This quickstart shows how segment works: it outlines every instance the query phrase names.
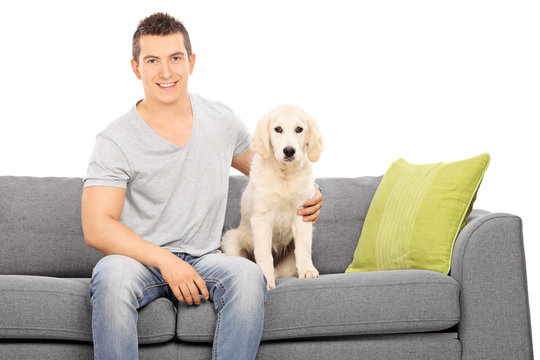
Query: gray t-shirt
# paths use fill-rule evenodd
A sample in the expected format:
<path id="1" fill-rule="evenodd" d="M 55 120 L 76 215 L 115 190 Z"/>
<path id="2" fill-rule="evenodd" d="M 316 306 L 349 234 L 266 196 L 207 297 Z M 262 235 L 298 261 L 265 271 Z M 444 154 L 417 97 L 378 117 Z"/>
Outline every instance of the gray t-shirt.
<path id="1" fill-rule="evenodd" d="M 97 135 L 94 151 L 89 161 L 87 175 L 84 179 L 84 186 L 113 186 L 127 189 L 120 221 L 142 238 L 171 251 L 187 253 L 193 256 L 199 256 L 219 249 L 227 201 L 229 174 L 232 158 L 246 152 L 249 147 L 249 130 L 236 114 L 222 103 L 209 101 L 195 94 L 190 94 L 193 115 L 193 129 L 188 144 L 183 147 L 176 146 L 159 135 L 145 122 L 136 109 L 136 103 L 128 113 L 114 121 L 103 131 Z"/>

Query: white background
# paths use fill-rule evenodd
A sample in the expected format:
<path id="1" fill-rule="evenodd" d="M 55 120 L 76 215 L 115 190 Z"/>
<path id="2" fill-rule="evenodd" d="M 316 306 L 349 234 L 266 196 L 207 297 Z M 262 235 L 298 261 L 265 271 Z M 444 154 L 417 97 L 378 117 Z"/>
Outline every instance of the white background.
<path id="1" fill-rule="evenodd" d="M 298 104 L 318 119 L 327 147 L 315 169 L 317 177 L 352 177 L 384 174 L 392 161 L 402 157 L 413 164 L 460 160 L 489 151 L 492 159 L 479 192 L 475 207 L 495 212 L 509 212 L 523 217 L 524 234 L 534 339 L 540 339 L 540 263 L 537 258 L 540 245 L 538 165 L 538 131 L 535 126 L 540 118 L 540 5 L 534 1 L 310 1 L 173 1 L 86 1 L 8 1 L 0 4 L 0 175 L 63 176 L 84 177 L 96 134 L 143 97 L 142 87 L 130 68 L 131 38 L 139 20 L 157 11 L 168 12 L 186 24 L 197 59 L 189 90 L 225 103 L 240 115 L 252 131 L 258 119 L 276 105 L 287 102 Z"/>

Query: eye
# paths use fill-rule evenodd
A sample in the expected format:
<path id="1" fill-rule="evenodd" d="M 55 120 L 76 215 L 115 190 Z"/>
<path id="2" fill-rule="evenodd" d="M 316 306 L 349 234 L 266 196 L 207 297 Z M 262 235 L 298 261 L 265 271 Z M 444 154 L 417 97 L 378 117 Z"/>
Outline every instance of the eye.
<path id="1" fill-rule="evenodd" d="M 147 63 L 152 64 L 158 63 L 157 62 L 157 60 L 155 59 L 149 59 L 147 62 Z"/>
<path id="2" fill-rule="evenodd" d="M 295 133 L 301 133 L 303 130 L 303 128 L 299 127 L 298 126 L 295 130 Z"/>
<path id="3" fill-rule="evenodd" d="M 176 56 L 171 58 L 173 59 L 172 60 L 176 62 L 181 61 L 181 57 L 180 56 Z"/>
<path id="4" fill-rule="evenodd" d="M 280 133 L 282 133 L 283 130 L 282 129 L 279 125 L 278 127 L 274 128 L 275 132 Z"/>

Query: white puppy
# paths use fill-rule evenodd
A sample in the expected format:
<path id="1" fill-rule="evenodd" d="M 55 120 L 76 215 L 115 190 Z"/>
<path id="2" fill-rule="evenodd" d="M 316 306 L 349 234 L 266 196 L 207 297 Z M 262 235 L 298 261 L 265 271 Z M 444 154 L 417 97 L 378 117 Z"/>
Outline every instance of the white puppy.
<path id="1" fill-rule="evenodd" d="M 311 256 L 312 236 L 312 223 L 303 221 L 302 216 L 297 215 L 297 210 L 301 209 L 303 204 L 314 196 L 314 180 L 310 161 L 317 161 L 323 148 L 321 135 L 314 119 L 297 106 L 289 105 L 281 105 L 271 111 L 259 121 L 251 141 L 251 148 L 255 153 L 251 167 L 249 183 L 243 193 L 241 203 L 241 222 L 237 229 L 227 231 L 223 237 L 221 247 L 224 252 L 231 255 L 242 256 L 255 261 L 261 268 L 267 280 L 267 286 L 269 290 L 275 287 L 275 278 L 294 276 L 301 278 L 316 278 L 319 274 L 313 264 Z"/>

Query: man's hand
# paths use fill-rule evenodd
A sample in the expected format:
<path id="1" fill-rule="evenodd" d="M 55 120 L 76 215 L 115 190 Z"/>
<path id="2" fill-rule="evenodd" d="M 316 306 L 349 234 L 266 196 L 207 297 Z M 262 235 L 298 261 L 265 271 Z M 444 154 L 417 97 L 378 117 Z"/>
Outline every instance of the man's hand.
<path id="1" fill-rule="evenodd" d="M 323 198 L 321 193 L 317 186 L 315 186 L 315 193 L 314 197 L 310 200 L 303 204 L 304 208 L 298 211 L 297 214 L 303 217 L 303 221 L 307 222 L 311 221 L 314 226 L 317 222 L 320 214 L 320 210 L 322 207 L 322 202 Z"/>
<path id="2" fill-rule="evenodd" d="M 171 253 L 167 256 L 160 265 L 159 268 L 164 279 L 168 283 L 177 299 L 181 302 L 185 302 L 189 305 L 199 305 L 201 301 L 199 291 L 206 300 L 208 300 L 209 296 L 205 281 L 202 278 L 191 265 Z"/>

